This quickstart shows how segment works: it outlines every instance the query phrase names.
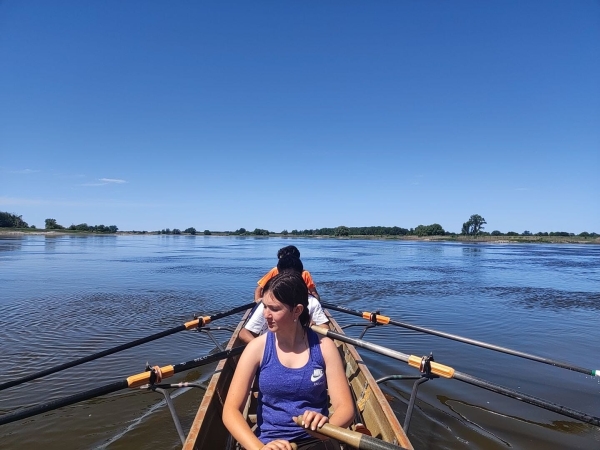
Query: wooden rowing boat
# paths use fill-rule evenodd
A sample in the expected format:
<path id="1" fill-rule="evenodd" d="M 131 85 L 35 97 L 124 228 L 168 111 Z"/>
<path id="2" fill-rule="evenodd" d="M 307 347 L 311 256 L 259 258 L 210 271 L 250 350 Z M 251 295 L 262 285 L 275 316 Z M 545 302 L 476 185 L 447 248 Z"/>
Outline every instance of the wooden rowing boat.
<path id="1" fill-rule="evenodd" d="M 335 341 L 345 364 L 347 378 L 356 402 L 357 422 L 364 424 L 373 437 L 409 449 L 413 448 L 384 395 L 353 345 Z M 239 356 L 235 356 L 219 362 L 209 384 L 184 445 L 183 450 L 222 449 L 235 449 L 235 444 L 221 420 L 222 408 Z M 248 311 L 233 334 L 228 344 L 227 349 L 242 345 L 238 335 L 248 316 Z M 251 421 L 256 405 L 256 397 L 251 394 L 244 414 Z M 344 333 L 328 312 L 326 313 L 330 321 L 330 329 L 339 333 Z"/>

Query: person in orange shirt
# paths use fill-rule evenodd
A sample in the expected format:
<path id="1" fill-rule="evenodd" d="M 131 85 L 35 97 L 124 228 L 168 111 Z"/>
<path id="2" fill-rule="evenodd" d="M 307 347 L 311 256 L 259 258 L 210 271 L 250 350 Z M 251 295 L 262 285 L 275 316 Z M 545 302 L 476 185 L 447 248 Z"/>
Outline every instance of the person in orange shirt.
<path id="1" fill-rule="evenodd" d="M 258 281 L 258 285 L 255 290 L 254 299 L 257 303 L 262 297 L 264 287 L 269 280 L 279 273 L 278 267 L 274 267 L 264 276 Z M 320 301 L 320 297 L 316 289 L 316 286 L 310 273 L 302 269 L 302 277 L 308 289 L 309 294 L 313 296 Z M 277 254 L 278 260 L 288 256 L 294 257 L 300 260 L 300 253 L 296 246 L 290 245 L 280 249 Z"/>

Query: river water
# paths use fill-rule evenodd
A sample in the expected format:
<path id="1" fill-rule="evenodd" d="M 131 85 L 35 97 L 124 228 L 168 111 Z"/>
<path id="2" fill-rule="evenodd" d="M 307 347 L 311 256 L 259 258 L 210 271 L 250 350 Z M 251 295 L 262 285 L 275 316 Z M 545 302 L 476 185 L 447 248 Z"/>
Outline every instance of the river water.
<path id="1" fill-rule="evenodd" d="M 196 313 L 213 314 L 251 301 L 256 281 L 276 263 L 276 250 L 292 243 L 300 248 L 305 268 L 312 273 L 323 301 L 357 310 L 378 310 L 396 320 L 459 335 L 593 369 L 600 368 L 600 245 L 463 244 L 438 242 L 186 236 L 0 236 L 0 383 L 185 323 Z M 416 449 L 600 449 L 600 428 L 454 380 L 436 379 L 422 385 L 408 434 Z M 0 427 L 0 449 L 36 448 L 57 449 L 127 449 L 176 448 L 180 446 L 170 415 L 156 392 L 126 390 Z M 393 326 L 371 329 L 364 338 L 407 354 L 424 355 L 433 352 L 436 360 L 461 372 L 595 416 L 600 416 L 600 377 L 593 377 Z M 204 334 L 187 331 L 0 392 L 0 415 L 120 380 L 144 370 L 146 362 L 162 365 L 175 364 L 207 354 L 215 346 Z M 375 378 L 391 374 L 417 374 L 405 364 L 360 349 Z M 383 387 L 402 424 L 412 385 L 410 381 L 391 381 Z M 174 400 L 184 428 L 189 427 L 203 391 L 196 389 L 180 393 Z M 209 379 L 211 366 L 175 376 L 175 380 Z M 359 319 L 339 313 L 333 314 L 342 324 L 354 323 Z M 235 325 L 240 315 L 220 320 L 216 325 Z M 357 337 L 361 330 L 351 327 L 347 333 Z"/>

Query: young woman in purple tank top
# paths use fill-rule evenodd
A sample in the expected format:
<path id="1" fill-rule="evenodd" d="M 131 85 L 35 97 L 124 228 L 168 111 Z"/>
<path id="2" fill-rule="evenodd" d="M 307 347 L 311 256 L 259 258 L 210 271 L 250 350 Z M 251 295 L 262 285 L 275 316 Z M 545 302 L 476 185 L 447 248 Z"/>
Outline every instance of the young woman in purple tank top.
<path id="1" fill-rule="evenodd" d="M 351 422 L 354 415 L 354 406 L 341 358 L 332 340 L 318 335 L 309 329 L 308 296 L 305 283 L 299 274 L 292 272 L 282 272 L 270 280 L 265 287 L 263 296 L 264 312 L 269 331 L 250 342 L 240 357 L 223 409 L 223 421 L 234 438 L 247 450 L 292 450 L 290 442 L 294 442 L 302 449 L 314 449 L 329 448 L 310 435 L 310 431 L 317 429 L 327 422 L 346 428 Z M 259 378 L 259 390 L 256 433 L 252 432 L 242 414 L 254 376 Z M 294 424 L 293 416 L 302 416 L 304 423 L 304 428 Z M 334 413 L 329 417 L 327 393 Z"/>

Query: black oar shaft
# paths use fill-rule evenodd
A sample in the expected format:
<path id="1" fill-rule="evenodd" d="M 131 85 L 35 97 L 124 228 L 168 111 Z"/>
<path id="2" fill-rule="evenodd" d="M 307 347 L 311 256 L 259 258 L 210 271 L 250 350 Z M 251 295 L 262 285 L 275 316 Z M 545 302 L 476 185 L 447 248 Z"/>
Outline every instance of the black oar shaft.
<path id="1" fill-rule="evenodd" d="M 205 365 L 231 357 L 241 354 L 245 348 L 245 344 L 243 345 L 202 357 L 191 360 L 186 362 L 180 363 L 173 365 L 174 374 L 186 371 L 187 370 Z"/>
<path id="2" fill-rule="evenodd" d="M 213 321 L 217 320 L 221 318 L 227 317 L 237 313 L 245 311 L 255 306 L 256 304 L 253 300 L 252 302 L 242 305 L 227 311 L 223 312 L 216 313 L 210 316 L 211 321 Z"/>
<path id="3" fill-rule="evenodd" d="M 482 380 L 467 374 L 452 370 L 452 378 L 513 398 L 560 414 L 569 417 L 600 427 L 600 418 L 578 411 L 541 399 L 515 391 L 511 389 Z M 328 337 L 360 347 L 402 361 L 407 362 L 412 357 L 379 345 L 373 344 L 360 339 L 353 338 L 318 327 L 312 327 L 313 330 Z"/>
<path id="4" fill-rule="evenodd" d="M 579 411 L 532 396 L 498 385 L 486 381 L 467 374 L 455 371 L 453 378 L 472 385 L 519 400 L 568 417 L 574 418 L 583 422 L 591 424 L 596 426 L 600 426 L 600 417 L 595 417 Z"/>
<path id="5" fill-rule="evenodd" d="M 170 335 L 186 329 L 184 325 L 183 325 L 158 333 L 124 344 L 89 355 L 57 366 L 33 373 L 23 377 L 0 384 L 0 390 L 2 390 L 30 381 L 73 367 L 77 366 L 96 359 L 109 355 Z"/>
<path id="6" fill-rule="evenodd" d="M 170 329 L 120 345 L 62 364 L 30 374 L 20 378 L 6 382 L 0 384 L 0 391 L 30 381 L 80 365 L 100 358 L 168 336 L 193 327 L 198 325 L 203 319 L 206 323 L 244 311 L 252 307 L 256 303 L 252 302 L 227 311 L 214 314 L 211 316 L 204 317 Z"/>
<path id="7" fill-rule="evenodd" d="M 26 409 L 5 415 L 0 417 L 0 425 L 6 424 L 27 418 L 69 405 L 118 391 L 127 387 L 127 381 L 123 380 L 96 388 L 59 399 L 42 403 Z"/>
<path id="8" fill-rule="evenodd" d="M 45 402 L 23 410 L 0 416 L 0 425 L 6 424 L 44 413 L 49 411 L 111 393 L 127 388 L 133 388 L 149 382 L 150 372 L 145 372 L 129 377 L 124 380 L 115 382 L 96 388 L 59 399 Z M 205 365 L 230 357 L 241 354 L 245 346 L 240 346 L 235 348 L 216 353 L 192 360 L 163 368 L 168 370 L 168 376 L 187 370 Z"/>
<path id="9" fill-rule="evenodd" d="M 453 340 L 464 343 L 523 358 L 562 368 L 593 376 L 600 376 L 600 370 L 589 369 L 577 366 L 572 364 L 551 359 L 511 349 L 464 337 L 452 334 L 393 320 L 390 320 L 386 323 L 408 329 Z M 361 317 L 364 317 L 365 313 L 338 306 L 322 303 L 323 307 Z"/>

